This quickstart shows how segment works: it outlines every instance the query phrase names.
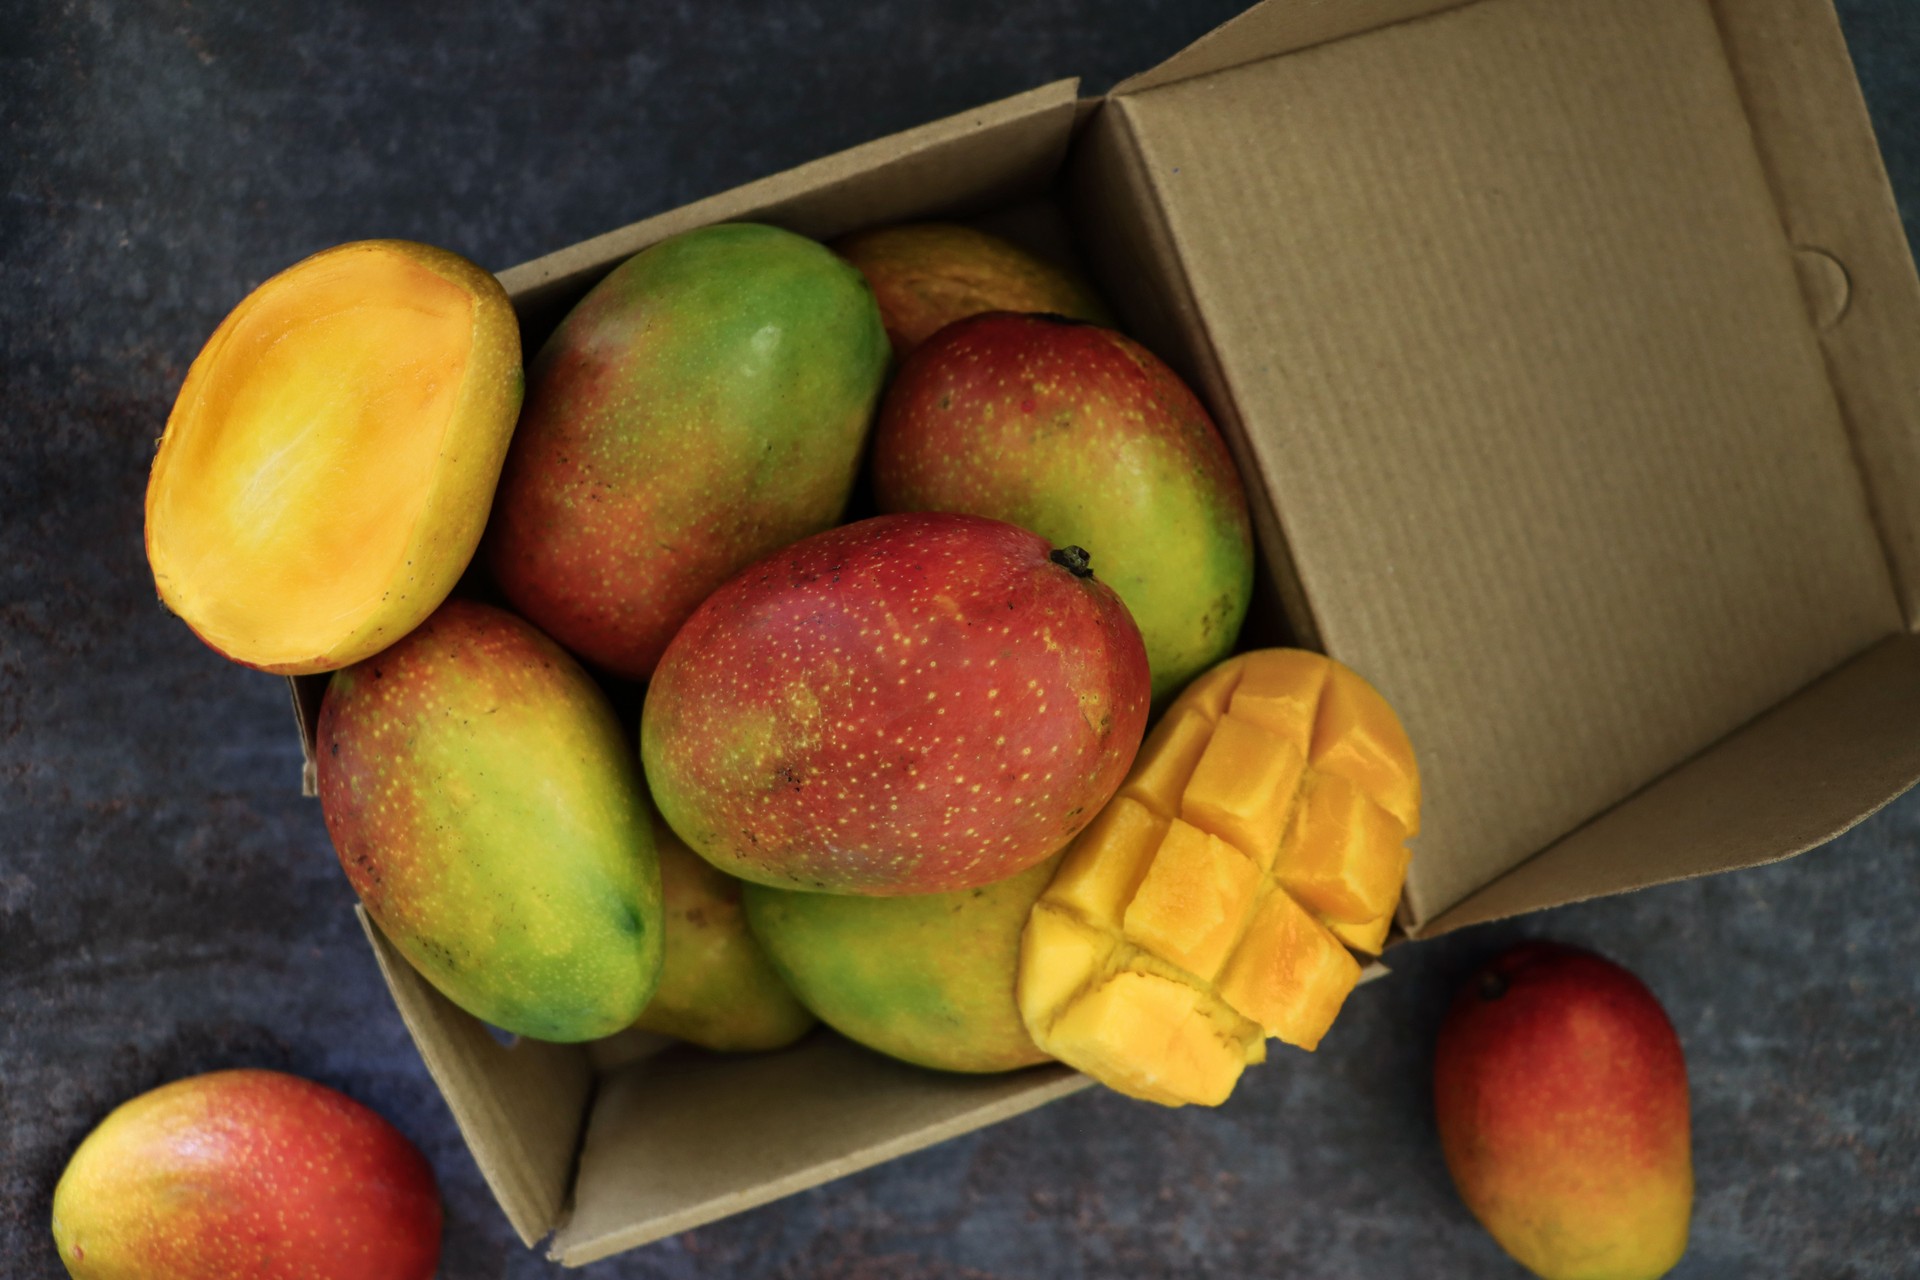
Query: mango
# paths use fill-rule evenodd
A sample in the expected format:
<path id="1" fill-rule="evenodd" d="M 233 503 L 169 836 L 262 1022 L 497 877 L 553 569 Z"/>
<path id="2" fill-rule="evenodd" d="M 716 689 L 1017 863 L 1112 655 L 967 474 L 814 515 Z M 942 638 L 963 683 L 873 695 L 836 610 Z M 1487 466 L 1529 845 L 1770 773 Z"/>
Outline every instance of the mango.
<path id="1" fill-rule="evenodd" d="M 993 883 L 1052 855 L 1090 820 L 1118 786 L 1139 745 L 1147 712 L 1147 668 L 1139 636 L 1120 601 L 1095 575 L 1082 548 L 1054 549 L 1038 536 L 1002 523 L 957 514 L 878 516 L 805 539 L 754 566 L 715 591 L 675 636 L 647 692 L 641 727 L 641 752 L 655 800 L 672 827 L 696 852 L 730 875 L 777 887 L 881 895 L 941 892 Z"/>
<path id="2" fill-rule="evenodd" d="M 847 503 L 888 364 L 887 341 L 871 291 L 857 271 L 815 241 L 770 227 L 734 223 L 671 237 L 616 267 L 567 316 L 533 363 L 527 404 L 504 473 L 488 540 L 487 563 L 512 606 L 585 661 L 620 677 L 645 679 L 682 621 L 722 582 L 761 556 L 837 522 Z"/>
<path id="3" fill-rule="evenodd" d="M 1527 942 L 1497 957 L 1462 987 L 1442 1023 L 1434 1063 L 1434 1109 L 1447 1166 L 1465 1205 L 1510 1255 L 1545 1280 L 1652 1280 L 1676 1266 L 1687 1246 L 1693 1194 L 1688 1083 L 1681 1042 L 1657 999 L 1634 974 L 1591 952 L 1547 942 Z"/>
<path id="4" fill-rule="evenodd" d="M 467 1012 L 508 1031 L 551 1041 L 583 1041 L 632 1026 L 653 994 L 664 954 L 661 882 L 639 763 L 604 693 L 572 659 L 529 624 L 498 608 L 455 598 L 391 649 L 333 675 L 325 694 L 316 733 L 319 792 L 326 824 L 349 881 L 387 937 L 430 982 Z"/>
<path id="5" fill-rule="evenodd" d="M 1020 940 L 1028 914 L 1053 874 L 1055 858 L 990 885 L 930 895 L 879 897 L 809 893 L 749 884 L 744 892 L 748 922 L 791 987 L 822 1021 L 857 1043 L 917 1065 L 946 1071 L 983 1073 L 1005 1071 L 1047 1060 L 1026 1031 L 1013 995 Z"/>
<path id="6" fill-rule="evenodd" d="M 1405 842 L 1418 826 L 1419 782 L 1411 745 L 1386 701 L 1352 670 L 1313 652 L 1277 649 L 1248 652 L 1212 668 L 1174 701 L 1142 748 L 1119 794 L 1069 848 L 1026 924 L 1016 991 L 1023 1019 L 1040 1048 L 1122 1093 L 1171 1106 L 1225 1102 L 1247 1064 L 1264 1060 L 1268 1036 L 1311 1051 L 1328 1031 L 1361 971 L 1349 949 L 1377 952 L 1398 901 L 1408 860 Z"/>
<path id="7" fill-rule="evenodd" d="M 448 596 L 479 544 L 521 401 L 523 381 L 518 320 L 494 277 L 455 253 L 402 240 L 347 243 L 305 259 L 261 284 L 226 317 L 191 365 L 161 439 L 146 493 L 145 546 L 159 596 L 208 645 L 234 661 L 284 675 L 331 671 L 368 657 L 412 630 Z"/>
<path id="8" fill-rule="evenodd" d="M 243 1276 L 267 1280 L 430 1280 L 438 1266 L 443 1211 L 431 1170 L 419 1152 L 381 1116 L 338 1092 L 291 1075 L 259 1070 L 230 1070 L 174 1081 L 123 1104 L 109 1114 L 77 1148 L 53 1192 L 52 1231 L 62 1263 L 74 1280 L 194 1280 Z"/>
<path id="9" fill-rule="evenodd" d="M 884 400 L 875 434 L 872 475 L 882 511 L 953 510 L 1011 522 L 1058 544 L 1098 549 L 1102 576 L 1126 604 L 1146 644 L 1157 707 L 1232 650 L 1252 596 L 1253 550 L 1246 496 L 1228 449 L 1204 407 L 1173 371 L 1142 347 L 1116 332 L 1055 317 L 1003 314 L 982 315 L 941 330 L 907 359 Z"/>
<path id="10" fill-rule="evenodd" d="M 998 311 L 1051 313 L 1108 326 L 1113 322 L 1090 284 L 1077 274 L 1047 263 L 1001 237 L 957 223 L 898 224 L 857 233 L 833 243 L 833 249 L 861 271 L 874 291 L 896 359 L 903 359 L 943 326 L 980 313 Z"/>
<path id="11" fill-rule="evenodd" d="M 664 954 L 659 983 L 637 1026 L 718 1051 L 757 1051 L 781 1048 L 797 1040 L 814 1025 L 814 1016 L 798 1001 L 749 928 L 742 906 L 742 885 L 695 855 L 656 814 L 652 825 L 662 880 L 664 915 Z"/>

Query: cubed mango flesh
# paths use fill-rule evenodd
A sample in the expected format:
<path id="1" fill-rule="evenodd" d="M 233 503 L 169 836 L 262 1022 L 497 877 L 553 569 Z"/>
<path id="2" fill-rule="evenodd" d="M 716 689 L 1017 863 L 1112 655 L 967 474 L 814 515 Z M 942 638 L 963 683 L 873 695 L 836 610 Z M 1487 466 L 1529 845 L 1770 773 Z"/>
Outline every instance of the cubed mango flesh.
<path id="1" fill-rule="evenodd" d="M 1354 672 L 1322 656 L 1296 650 L 1263 650 L 1231 658 L 1189 685 L 1149 737 L 1119 795 L 1077 839 L 1028 920 L 1016 988 L 1022 1017 L 1042 1049 L 1124 1093 L 1169 1105 L 1216 1105 L 1229 1095 L 1246 1063 L 1262 1061 L 1268 1035 L 1310 1050 L 1320 1042 L 1361 973 L 1352 951 L 1377 954 L 1390 927 L 1408 864 L 1407 838 L 1418 824 L 1419 781 L 1407 738 L 1387 702 Z"/>

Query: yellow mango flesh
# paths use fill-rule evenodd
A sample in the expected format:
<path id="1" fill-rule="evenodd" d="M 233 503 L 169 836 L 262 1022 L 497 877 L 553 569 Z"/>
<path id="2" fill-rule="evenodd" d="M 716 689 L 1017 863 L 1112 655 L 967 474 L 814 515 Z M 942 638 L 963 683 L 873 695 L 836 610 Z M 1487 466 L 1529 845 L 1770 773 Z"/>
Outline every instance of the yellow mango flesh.
<path id="1" fill-rule="evenodd" d="M 188 373 L 156 455 L 147 494 L 146 547 L 162 601 L 210 645 L 237 662 L 288 675 L 339 669 L 383 649 L 419 624 L 450 592 L 477 548 L 520 403 L 522 381 L 518 321 L 494 277 L 457 255 L 409 241 L 363 241 L 328 250 L 275 275 L 242 301 L 214 333 Z"/>
<path id="2" fill-rule="evenodd" d="M 1296 650 L 1263 650 L 1232 658 L 1192 682 L 1149 736 L 1119 794 L 1072 844 L 1026 924 L 1017 989 L 1022 1018 L 1041 1049 L 1121 1092 L 1168 1105 L 1217 1105 L 1228 1097 L 1246 1064 L 1263 1060 L 1268 1036 L 1311 1051 L 1323 1037 L 1361 973 L 1352 951 L 1377 955 L 1391 924 L 1408 864 L 1407 838 L 1418 826 L 1419 780 L 1407 736 L 1385 700 L 1354 672 L 1323 656 Z"/>

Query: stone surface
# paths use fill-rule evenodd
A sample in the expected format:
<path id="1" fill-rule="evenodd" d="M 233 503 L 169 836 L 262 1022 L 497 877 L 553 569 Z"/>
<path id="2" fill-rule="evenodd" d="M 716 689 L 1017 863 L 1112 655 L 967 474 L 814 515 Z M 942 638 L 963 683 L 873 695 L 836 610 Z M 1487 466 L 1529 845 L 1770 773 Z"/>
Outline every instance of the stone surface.
<path id="1" fill-rule="evenodd" d="M 174 1076 L 234 1064 L 287 1068 L 344 1089 L 394 1119 L 432 1158 L 449 1201 L 445 1277 L 535 1277 L 558 1271 L 512 1239 L 386 1000 L 314 804 L 298 797 L 298 754 L 280 682 L 225 665 L 156 605 L 141 553 L 140 502 L 149 455 L 188 360 L 230 305 L 270 272 L 333 241 L 393 233 L 445 244 L 496 268 L 822 153 L 1079 70 L 1094 88 L 1158 59 L 1241 7 L 1242 0 L 901 4 L 536 0 L 511 5 L 46 3 L 0 12 L 0 389 L 0 1242 L 0 1275 L 58 1277 L 45 1223 L 51 1191 L 68 1151 L 114 1103 Z M 1361 991 L 1317 1057 L 1278 1052 L 1218 1113 L 1168 1113 L 1093 1094 L 602 1265 L 602 1277 L 1060 1278 L 1266 1275 L 1409 1277 L 1518 1274 L 1456 1203 L 1441 1163 L 1427 1103 L 1428 1052 L 1447 993 L 1476 960 L 1521 934 L 1597 944 L 1640 973 L 1666 1002 L 1691 1057 L 1700 1199 L 1684 1277 L 1909 1275 L 1920 1250 L 1920 972 L 1908 946 L 1920 907 L 1920 794 L 1826 849 L 1779 867 L 1559 911 L 1400 952 L 1394 979 Z M 1909 0 L 1841 0 L 1840 6 L 1911 229 L 1920 217 L 1920 20 Z"/>

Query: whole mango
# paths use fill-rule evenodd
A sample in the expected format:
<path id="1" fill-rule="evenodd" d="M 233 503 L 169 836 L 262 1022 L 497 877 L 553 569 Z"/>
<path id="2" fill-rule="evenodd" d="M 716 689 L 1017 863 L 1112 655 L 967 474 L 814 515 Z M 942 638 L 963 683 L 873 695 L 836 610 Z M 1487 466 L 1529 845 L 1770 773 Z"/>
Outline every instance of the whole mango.
<path id="1" fill-rule="evenodd" d="M 1688 1087 L 1684 1057 L 1674 1029 L 1654 995 L 1633 974 L 1592 953 L 1547 942 L 1529 942 L 1498 956 L 1459 991 L 1441 1028 L 1434 1067 L 1435 1113 L 1448 1168 L 1466 1206 L 1512 1256 L 1546 1280 L 1652 1280 L 1674 1267 L 1686 1249 L 1693 1196 Z"/>
<path id="2" fill-rule="evenodd" d="M 1050 859 L 991 885 L 937 894 L 887 898 L 802 892 L 749 884 L 744 893 L 748 921 L 786 981 L 812 1011 L 840 1033 L 865 1046 L 918 1065 L 956 1072 L 999 1072 L 1047 1060 L 1024 1027 L 1013 992 L 1021 939 L 1029 912 L 1052 877 L 1057 859 Z"/>
<path id="3" fill-rule="evenodd" d="M 234 1069 L 175 1081 L 127 1102 L 110 1113 L 76 1150 L 53 1193 L 52 1230 L 61 1260 L 74 1280 L 192 1280 L 244 1276 L 267 1280 L 428 1280 L 436 1272 L 443 1214 L 431 1170 L 419 1152 L 378 1114 L 334 1090 L 283 1073 Z"/>
<path id="4" fill-rule="evenodd" d="M 963 511 L 1017 524 L 1055 543 L 1099 549 L 1102 577 L 1125 602 L 1143 636 L 1152 672 L 1154 698 L 1159 703 L 1231 651 L 1252 596 L 1253 551 L 1246 496 L 1228 449 L 1204 408 L 1176 374 L 1144 348 L 1116 332 L 1055 317 L 996 313 L 961 321 L 932 337 L 906 361 L 885 399 L 876 431 L 873 462 L 875 494 L 883 511 Z"/>
<path id="5" fill-rule="evenodd" d="M 888 345 L 871 291 L 857 271 L 815 241 L 767 226 L 731 223 L 688 232 L 651 247 L 614 269 L 576 306 L 541 350 L 531 370 L 528 399 L 501 482 L 486 554 L 493 574 L 512 605 L 560 643 L 602 669 L 633 680 L 647 678 L 679 625 L 721 581 L 776 548 L 836 523 L 846 505 L 888 364 Z"/>
<path id="6" fill-rule="evenodd" d="M 992 883 L 1047 858 L 1084 826 L 1118 786 L 1139 746 L 1148 706 L 1148 675 L 1139 635 L 1117 597 L 1095 577 L 1081 548 L 1055 550 L 1035 534 L 995 521 L 949 514 L 879 516 L 817 535 L 770 556 L 715 591 L 676 635 L 648 690 L 642 720 L 641 751 L 655 800 L 668 821 L 695 851 L 729 874 L 778 887 L 883 895 L 937 892 Z"/>
<path id="7" fill-rule="evenodd" d="M 961 224 L 935 222 L 893 225 L 860 232 L 835 242 L 832 248 L 861 270 L 873 289 L 896 357 L 901 360 L 946 324 L 989 311 L 1044 312 L 1107 325 L 1112 320 L 1090 285 L 1076 274 L 1043 261 L 1001 237 Z"/>
<path id="8" fill-rule="evenodd" d="M 742 883 L 720 872 L 691 851 L 656 814 L 654 832 L 662 879 L 664 908 L 664 955 L 659 986 L 637 1025 L 717 1051 L 752 1051 L 778 1049 L 795 1041 L 814 1025 L 814 1017 L 797 999 L 749 929 L 742 905 Z"/>
<path id="9" fill-rule="evenodd" d="M 334 675 L 324 697 L 316 737 L 319 790 L 326 824 L 345 871 L 369 913 L 412 964 L 453 1002 L 496 1027 L 541 1039 L 573 1042 L 609 1035 L 634 1023 L 654 991 L 663 959 L 661 884 L 641 774 L 627 737 L 601 690 L 571 658 L 527 623 L 500 609 L 456 598 L 391 649 Z"/>
<path id="10" fill-rule="evenodd" d="M 469 564 L 481 538 L 522 397 L 520 334 L 512 306 L 495 277 L 456 254 L 412 241 L 378 240 L 344 244 L 306 259 L 260 284 L 220 325 L 189 369 L 155 456 L 146 497 L 146 548 L 160 598 L 210 646 L 239 663 L 282 674 L 328 672 L 364 658 L 405 635 L 445 599 Z"/>

